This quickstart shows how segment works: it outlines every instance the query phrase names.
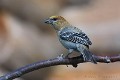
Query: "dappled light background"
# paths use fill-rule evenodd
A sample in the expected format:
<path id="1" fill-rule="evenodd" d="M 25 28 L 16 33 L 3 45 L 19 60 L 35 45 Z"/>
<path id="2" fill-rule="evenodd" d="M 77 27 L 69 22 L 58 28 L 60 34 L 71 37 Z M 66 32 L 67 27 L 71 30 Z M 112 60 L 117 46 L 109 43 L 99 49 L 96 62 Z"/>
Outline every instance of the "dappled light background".
<path id="1" fill-rule="evenodd" d="M 90 46 L 90 50 L 96 55 L 105 56 L 111 56 L 116 55 L 120 53 L 120 0 L 0 0 L 0 75 L 2 75 L 6 73 L 14 70 L 28 64 L 39 61 L 40 60 L 44 60 L 56 57 L 62 53 L 67 53 L 67 50 L 60 44 L 58 39 L 53 28 L 48 25 L 44 23 L 45 19 L 52 15 L 60 15 L 67 19 L 71 24 L 81 29 L 88 35 L 92 42 L 92 46 Z M 96 65 L 91 63 L 82 63 L 76 68 L 71 67 L 73 66 L 59 66 L 46 68 L 32 72 L 21 77 L 22 78 L 14 79 L 17 80 L 67 80 L 65 79 L 74 80 L 116 80 L 114 79 L 119 80 L 120 78 L 120 64 L 119 62 L 115 62 L 115 63 L 106 64 L 102 63 Z M 78 53 L 74 53 L 74 54 L 70 56 L 73 56 L 77 54 L 78 56 Z"/>

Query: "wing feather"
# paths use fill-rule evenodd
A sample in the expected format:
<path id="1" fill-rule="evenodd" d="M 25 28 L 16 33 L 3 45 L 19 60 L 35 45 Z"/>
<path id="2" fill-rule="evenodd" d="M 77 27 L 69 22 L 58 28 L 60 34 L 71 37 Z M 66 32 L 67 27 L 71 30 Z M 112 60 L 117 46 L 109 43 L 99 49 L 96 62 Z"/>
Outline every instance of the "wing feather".
<path id="1" fill-rule="evenodd" d="M 78 32 L 80 33 L 76 32 L 67 31 L 65 32 L 61 32 L 60 34 L 60 38 L 63 40 L 69 41 L 74 43 L 78 43 L 88 46 L 92 44 L 92 43 L 84 32 Z"/>

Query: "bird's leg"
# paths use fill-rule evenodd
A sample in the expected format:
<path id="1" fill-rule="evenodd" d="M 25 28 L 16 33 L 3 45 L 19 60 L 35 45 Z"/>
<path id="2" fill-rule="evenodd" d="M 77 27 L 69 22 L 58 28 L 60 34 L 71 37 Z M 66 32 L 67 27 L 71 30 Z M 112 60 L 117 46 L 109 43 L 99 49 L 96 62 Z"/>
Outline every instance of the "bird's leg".
<path id="1" fill-rule="evenodd" d="M 83 49 L 82 45 L 77 44 L 76 47 L 77 45 L 77 50 L 82 54 L 84 61 L 86 61 L 86 57 L 84 53 L 83 54 L 84 47 Z"/>
<path id="2" fill-rule="evenodd" d="M 73 51 L 73 49 L 69 49 L 68 52 L 68 53 L 65 57 L 65 58 L 69 58 L 69 56 Z M 67 67 L 69 66 L 67 65 L 66 65 Z"/>
<path id="3" fill-rule="evenodd" d="M 69 58 L 69 56 L 73 51 L 73 49 L 69 49 L 68 52 L 68 53 L 65 57 L 65 58 Z"/>
<path id="4" fill-rule="evenodd" d="M 84 61 L 87 61 L 87 59 L 84 53 L 82 51 L 81 53 L 83 56 Z"/>

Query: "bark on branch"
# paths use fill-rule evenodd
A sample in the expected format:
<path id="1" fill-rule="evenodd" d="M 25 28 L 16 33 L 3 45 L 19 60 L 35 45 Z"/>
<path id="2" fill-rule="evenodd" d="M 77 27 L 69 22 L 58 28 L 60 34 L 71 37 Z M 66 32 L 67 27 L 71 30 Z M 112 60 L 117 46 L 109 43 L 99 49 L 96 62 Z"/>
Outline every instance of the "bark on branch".
<path id="1" fill-rule="evenodd" d="M 76 66 L 80 63 L 84 63 L 86 61 L 84 61 L 82 56 L 75 57 L 73 58 L 67 58 L 69 59 L 64 58 L 62 55 L 57 57 L 56 58 L 47 60 L 41 61 L 27 65 L 18 69 L 14 71 L 4 75 L 0 77 L 0 80 L 12 80 L 16 78 L 20 77 L 25 74 L 33 71 L 36 70 L 47 67 L 59 65 L 72 65 L 74 67 L 78 67 Z M 95 56 L 93 54 L 93 58 L 94 56 L 97 62 L 105 63 L 109 63 L 113 62 L 120 61 L 120 55 L 109 57 L 105 56 L 107 57 Z"/>

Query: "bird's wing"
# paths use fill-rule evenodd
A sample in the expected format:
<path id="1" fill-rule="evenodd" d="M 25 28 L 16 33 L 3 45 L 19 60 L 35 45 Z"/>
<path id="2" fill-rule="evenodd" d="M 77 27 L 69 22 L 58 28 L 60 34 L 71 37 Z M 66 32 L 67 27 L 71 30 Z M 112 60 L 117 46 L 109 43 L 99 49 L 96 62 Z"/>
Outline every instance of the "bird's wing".
<path id="1" fill-rule="evenodd" d="M 92 43 L 84 32 L 80 32 L 70 31 L 65 31 L 60 33 L 60 37 L 62 40 L 69 41 L 74 43 L 78 43 L 88 46 L 92 44 Z"/>

